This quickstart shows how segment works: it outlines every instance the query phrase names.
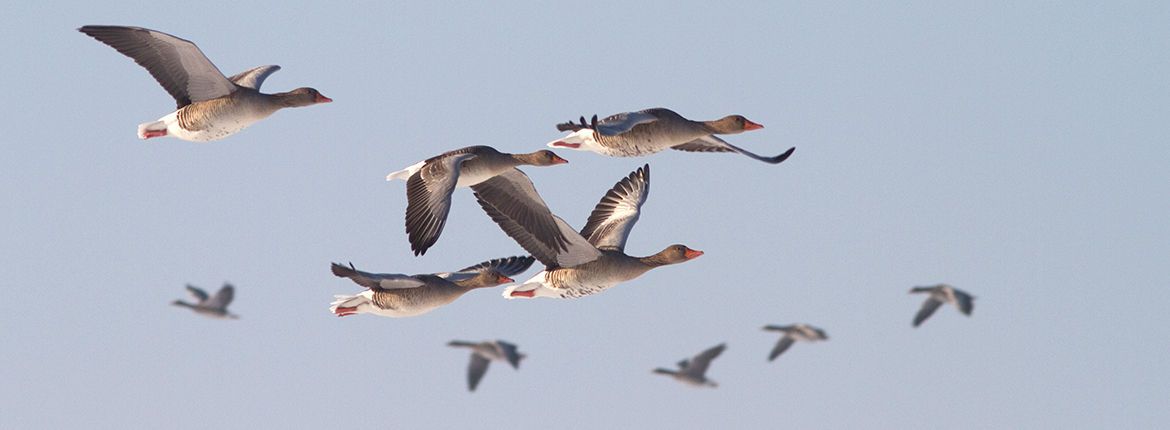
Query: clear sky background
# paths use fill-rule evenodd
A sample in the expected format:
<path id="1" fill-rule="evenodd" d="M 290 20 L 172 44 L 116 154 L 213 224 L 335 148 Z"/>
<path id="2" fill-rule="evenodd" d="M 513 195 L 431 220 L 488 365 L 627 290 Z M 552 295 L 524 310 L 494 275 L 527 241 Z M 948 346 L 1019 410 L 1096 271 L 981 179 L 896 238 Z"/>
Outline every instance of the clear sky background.
<path id="1" fill-rule="evenodd" d="M 339 427 L 700 428 L 1152 428 L 1167 423 L 1170 251 L 1170 8 L 1165 2 L 918 2 L 885 6 L 848 2 L 516 2 L 208 3 L 194 7 L 146 2 L 16 2 L 4 2 L 0 70 L 0 238 L 0 428 L 335 428 Z M 797 146 L 794 156 L 777 167 L 736 155 L 666 152 L 643 158 L 612 158 L 560 150 L 570 165 L 526 170 L 554 212 L 579 228 L 604 191 L 644 162 L 652 165 L 652 192 L 626 250 L 647 255 L 671 243 L 684 243 L 707 254 L 580 300 L 505 301 L 499 289 L 474 291 L 447 307 L 416 318 L 335 317 L 326 310 L 333 294 L 353 294 L 361 288 L 328 272 L 332 260 L 381 273 L 443 272 L 523 251 L 481 212 L 468 189 L 456 192 L 448 227 L 426 257 L 412 257 L 403 230 L 405 184 L 384 182 L 385 174 L 449 149 L 481 143 L 509 152 L 529 152 L 558 137 L 557 122 L 659 106 L 698 120 L 740 113 L 766 127 L 727 140 L 767 156 Z M 208 144 L 135 138 L 136 126 L 172 111 L 173 99 L 130 59 L 74 30 L 84 24 L 138 25 L 191 39 L 228 75 L 265 63 L 284 67 L 264 84 L 269 93 L 312 85 L 335 103 L 284 111 L 228 139 Z M 530 356 L 517 371 L 494 363 L 476 393 L 465 390 L 466 353 L 446 345 L 447 340 L 511 340 Z M 949 282 L 978 296 L 969 319 L 947 306 L 917 330 L 909 325 L 923 298 L 906 294 L 910 286 Z M 236 321 L 208 320 L 167 304 L 185 296 L 185 282 L 216 290 L 225 280 L 237 285 Z M 700 391 L 650 373 L 722 341 L 730 346 L 708 371 L 720 388 Z M 828 330 L 829 342 L 796 345 L 772 364 L 765 357 L 777 338 L 761 325 L 808 322 Z"/>

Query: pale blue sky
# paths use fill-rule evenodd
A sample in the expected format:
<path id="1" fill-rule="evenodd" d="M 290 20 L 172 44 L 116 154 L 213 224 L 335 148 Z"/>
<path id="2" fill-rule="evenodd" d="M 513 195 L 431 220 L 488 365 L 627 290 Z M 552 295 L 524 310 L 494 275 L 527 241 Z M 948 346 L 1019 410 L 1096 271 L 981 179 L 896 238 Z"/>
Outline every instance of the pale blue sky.
<path id="1" fill-rule="evenodd" d="M 828 2 L 699 3 L 694 2 L 484 4 L 225 2 L 181 9 L 147 2 L 4 3 L 2 16 L 0 188 L 0 278 L 6 295 L 0 321 L 0 428 L 499 427 L 972 428 L 1153 428 L 1167 423 L 1170 256 L 1170 7 L 1163 3 L 916 2 L 898 5 Z M 449 306 L 412 319 L 334 318 L 327 310 L 332 295 L 359 291 L 327 271 L 330 261 L 351 261 L 365 270 L 404 273 L 444 271 L 523 251 L 483 215 L 468 190 L 457 191 L 447 230 L 428 256 L 413 258 L 403 231 L 404 183 L 385 183 L 383 175 L 442 151 L 478 143 L 513 152 L 532 151 L 558 136 L 556 122 L 658 105 L 699 120 L 740 113 L 767 127 L 727 139 L 764 155 L 798 147 L 792 158 L 776 167 L 734 155 L 669 153 L 633 159 L 560 151 L 570 165 L 527 170 L 553 211 L 577 227 L 611 184 L 646 161 L 653 166 L 652 192 L 627 251 L 646 255 L 678 241 L 707 252 L 701 259 L 656 271 L 602 294 L 574 301 L 504 301 L 495 290 L 473 292 Z M 228 75 L 264 63 L 284 67 L 264 84 L 269 92 L 313 85 L 336 103 L 284 111 L 225 141 L 201 145 L 172 139 L 136 140 L 135 125 L 167 114 L 174 103 L 141 67 L 74 29 L 85 24 L 139 25 L 193 40 Z M 474 395 L 465 390 L 466 353 L 444 346 L 449 339 L 509 339 L 530 356 L 518 372 L 495 364 Z M 207 320 L 168 305 L 188 282 L 214 290 L 225 280 L 237 284 L 236 321 Z M 906 294 L 910 286 L 947 281 L 978 296 L 973 318 L 946 307 L 916 331 L 909 323 L 922 298 Z M 699 391 L 649 373 L 720 342 L 730 344 L 708 373 L 721 387 Z M 776 337 L 759 327 L 804 321 L 827 329 L 829 342 L 796 345 L 773 364 L 764 360 Z"/>

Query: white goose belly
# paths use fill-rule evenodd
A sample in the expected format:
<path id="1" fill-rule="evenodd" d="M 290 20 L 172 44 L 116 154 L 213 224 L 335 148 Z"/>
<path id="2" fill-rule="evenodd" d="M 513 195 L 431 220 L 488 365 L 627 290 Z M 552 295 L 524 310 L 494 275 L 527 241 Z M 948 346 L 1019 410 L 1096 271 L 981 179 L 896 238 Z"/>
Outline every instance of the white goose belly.
<path id="1" fill-rule="evenodd" d="M 167 134 L 183 140 L 203 142 L 218 140 L 230 136 L 271 115 L 271 112 L 231 109 L 226 106 L 200 106 L 205 108 L 193 113 L 189 108 L 196 105 L 189 105 L 158 120 L 167 124 Z"/>

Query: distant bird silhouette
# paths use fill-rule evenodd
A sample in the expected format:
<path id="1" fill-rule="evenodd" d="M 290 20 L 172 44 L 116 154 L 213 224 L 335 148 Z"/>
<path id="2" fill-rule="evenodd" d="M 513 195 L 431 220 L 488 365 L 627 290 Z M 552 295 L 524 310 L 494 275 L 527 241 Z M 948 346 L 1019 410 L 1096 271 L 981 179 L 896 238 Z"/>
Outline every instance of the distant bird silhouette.
<path id="1" fill-rule="evenodd" d="M 913 320 L 913 326 L 917 327 L 934 313 L 943 303 L 947 303 L 955 305 L 964 315 L 970 316 L 973 310 L 973 303 L 974 297 L 965 292 L 946 284 L 940 284 L 933 286 L 916 286 L 911 289 L 909 293 L 929 293 L 928 297 Z"/>
<path id="2" fill-rule="evenodd" d="M 209 297 L 204 290 L 189 284 L 185 286 L 188 291 L 197 302 L 193 304 L 178 300 L 173 301 L 172 305 L 188 308 L 201 315 L 216 318 L 236 319 L 240 317 L 228 312 L 227 307 L 234 298 L 234 287 L 226 282 L 214 296 Z"/>
<path id="3" fill-rule="evenodd" d="M 526 270 L 534 261 L 531 256 L 494 259 L 454 272 L 412 275 L 396 274 L 376 274 L 356 270 L 352 265 L 347 267 L 333 262 L 331 269 L 335 276 L 347 278 L 368 289 L 356 295 L 337 295 L 331 305 L 330 310 L 339 317 L 365 313 L 389 317 L 408 317 L 423 314 L 454 301 L 472 289 L 493 287 L 514 281 L 509 277 Z"/>
<path id="4" fill-rule="evenodd" d="M 624 252 L 626 241 L 640 215 L 640 209 L 649 194 L 649 166 L 645 165 L 617 182 L 596 205 L 580 234 L 556 215 L 552 216 L 561 235 L 568 240 L 563 250 L 547 246 L 539 238 L 540 227 L 523 214 L 548 209 L 529 181 L 525 181 L 526 187 L 476 189 L 475 195 L 479 204 L 506 234 L 545 265 L 545 269 L 522 284 L 508 287 L 504 292 L 505 298 L 577 298 L 601 292 L 622 282 L 634 279 L 655 268 L 685 262 L 700 256 L 704 253 L 679 244 L 671 245 L 651 256 L 633 258 Z"/>
<path id="5" fill-rule="evenodd" d="M 779 331 L 785 333 L 783 335 L 769 354 L 768 360 L 772 361 L 788 349 L 796 340 L 810 342 L 827 340 L 828 336 L 822 329 L 801 323 L 787 326 L 768 325 L 762 328 L 766 331 Z"/>
<path id="6" fill-rule="evenodd" d="M 547 144 L 548 147 L 588 151 L 604 155 L 621 157 L 649 155 L 669 148 L 688 152 L 733 152 L 772 164 L 782 163 L 794 152 L 794 147 L 779 155 L 771 157 L 761 156 L 733 145 L 714 135 L 719 134 L 735 134 L 762 128 L 760 124 L 752 122 L 741 115 L 730 115 L 714 121 L 692 121 L 666 108 L 653 108 L 640 111 L 615 114 L 598 121 L 596 114 L 588 124 L 582 116 L 579 123 L 568 122 L 556 125 L 559 131 L 568 131 L 570 134 Z"/>
<path id="7" fill-rule="evenodd" d="M 526 175 L 515 167 L 521 165 L 544 166 L 563 164 L 569 162 L 551 151 L 543 150 L 525 154 L 502 153 L 489 146 L 469 146 L 435 156 L 387 175 L 387 181 L 399 179 L 407 182 L 406 232 L 413 252 L 417 255 L 422 255 L 436 242 L 444 227 L 450 210 L 452 194 L 457 187 L 470 187 L 476 190 L 494 187 L 503 187 L 510 190 L 513 182 L 530 182 Z M 540 207 L 522 215 L 539 228 L 538 239 L 549 246 L 557 246 L 565 240 L 558 230 L 547 207 Z"/>
<path id="8" fill-rule="evenodd" d="M 691 385 L 699 387 L 707 386 L 712 387 L 717 387 L 717 383 L 706 378 L 705 374 L 711 362 L 726 349 L 726 344 L 719 344 L 700 353 L 688 360 L 684 359 L 678 363 L 679 370 L 676 371 L 663 368 L 658 368 L 653 371 L 655 373 L 668 375 L 681 382 Z"/>
<path id="9" fill-rule="evenodd" d="M 269 75 L 281 68 L 275 65 L 257 67 L 226 78 L 194 43 L 162 32 L 139 27 L 88 25 L 77 30 L 117 50 L 145 68 L 176 100 L 178 109 L 156 121 L 140 124 L 138 128 L 138 138 L 145 139 L 169 135 L 186 141 L 213 141 L 232 135 L 284 108 L 305 106 L 333 101 L 312 88 L 299 88 L 285 93 L 265 94 L 259 92 L 260 86 Z"/>
<path id="10" fill-rule="evenodd" d="M 474 392 L 487 370 L 491 361 L 501 361 L 510 364 L 514 369 L 518 369 L 519 363 L 526 355 L 518 352 L 516 345 L 500 340 L 477 342 L 479 343 L 455 340 L 447 344 L 452 347 L 471 348 L 467 379 L 469 391 Z"/>

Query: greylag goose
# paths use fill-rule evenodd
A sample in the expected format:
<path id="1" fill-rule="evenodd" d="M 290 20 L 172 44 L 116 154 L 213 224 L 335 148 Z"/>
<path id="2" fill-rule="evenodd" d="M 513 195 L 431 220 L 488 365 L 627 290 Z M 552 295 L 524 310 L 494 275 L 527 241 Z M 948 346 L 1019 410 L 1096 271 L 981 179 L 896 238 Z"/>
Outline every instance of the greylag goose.
<path id="1" fill-rule="evenodd" d="M 939 284 L 932 286 L 916 286 L 911 289 L 909 293 L 928 293 L 928 297 L 916 315 L 913 321 L 913 326 L 917 327 L 934 313 L 943 303 L 947 303 L 955 305 L 964 315 L 970 316 L 973 309 L 973 301 L 974 297 L 967 293 L 947 284 Z"/>
<path id="2" fill-rule="evenodd" d="M 224 76 L 194 43 L 162 32 L 138 27 L 87 25 L 77 30 L 112 47 L 146 69 L 176 100 L 178 109 L 152 122 L 139 124 L 138 137 L 142 139 L 165 136 L 170 136 L 189 141 L 213 141 L 232 135 L 286 107 L 299 107 L 333 101 L 312 88 L 299 88 L 285 93 L 265 94 L 258 91 L 265 78 L 281 68 L 275 65 L 261 66 L 240 73 L 229 78 Z"/>
<path id="3" fill-rule="evenodd" d="M 719 138 L 715 134 L 733 134 L 763 128 L 760 124 L 751 121 L 740 115 L 730 115 L 718 120 L 706 121 L 692 121 L 666 108 L 654 108 L 635 112 L 626 112 L 612 115 L 598 122 L 596 114 L 588 124 L 582 116 L 579 123 L 568 122 L 556 125 L 559 131 L 569 131 L 569 135 L 549 143 L 549 147 L 589 151 L 605 155 L 622 157 L 649 155 L 669 148 L 677 150 L 695 152 L 735 152 L 766 163 L 777 164 L 783 162 L 794 152 L 794 147 L 779 155 L 772 157 L 761 156 L 733 145 Z"/>
<path id="4" fill-rule="evenodd" d="M 216 318 L 236 319 L 240 317 L 228 312 L 227 307 L 234 298 L 234 287 L 230 284 L 225 283 L 216 293 L 214 296 L 209 296 L 204 290 L 189 284 L 185 287 L 197 303 L 190 303 L 179 300 L 172 301 L 172 305 L 189 308 L 196 313 L 206 316 Z"/>
<path id="5" fill-rule="evenodd" d="M 514 154 L 502 153 L 489 146 L 470 146 L 441 154 L 387 175 L 387 181 L 399 179 L 407 182 L 406 232 L 415 255 L 422 255 L 436 242 L 444 227 L 450 208 L 452 192 L 457 187 L 475 187 L 483 182 L 501 175 L 511 181 L 527 181 L 526 175 L 515 167 L 520 165 L 549 166 L 569 162 L 551 151 L 543 150 L 525 154 Z M 547 208 L 526 215 L 538 228 L 540 240 L 549 246 L 558 246 L 565 241 L 559 234 Z"/>
<path id="6" fill-rule="evenodd" d="M 678 363 L 679 371 L 662 368 L 658 368 L 653 371 L 655 373 L 668 375 L 681 382 L 698 387 L 717 387 L 717 383 L 707 378 L 705 374 L 712 360 L 721 354 L 726 348 L 726 344 L 719 344 L 700 353 L 688 360 L 684 359 Z"/>
<path id="7" fill-rule="evenodd" d="M 679 244 L 671 245 L 658 253 L 645 257 L 631 257 L 624 252 L 625 243 L 649 193 L 649 165 L 647 164 L 616 183 L 595 207 L 582 231 L 578 233 L 558 216 L 552 216 L 560 232 L 568 241 L 562 250 L 547 246 L 538 237 L 536 228 L 525 218 L 524 214 L 547 209 L 529 180 L 497 184 L 498 178 L 484 182 L 485 186 L 476 188 L 475 195 L 480 205 L 505 233 L 545 265 L 545 269 L 523 284 L 510 287 L 503 292 L 508 299 L 520 297 L 575 298 L 598 293 L 619 283 L 633 279 L 656 267 L 684 262 L 698 257 L 704 253 Z"/>
<path id="8" fill-rule="evenodd" d="M 801 323 L 787 326 L 768 325 L 762 328 L 766 331 L 780 331 L 784 334 L 771 351 L 767 360 L 772 361 L 788 349 L 796 340 L 810 342 L 821 341 L 829 339 L 826 332 L 822 329 Z"/>
<path id="9" fill-rule="evenodd" d="M 476 343 L 472 342 L 453 340 L 447 344 L 452 347 L 471 348 L 470 360 L 467 377 L 469 391 L 474 391 L 485 374 L 491 361 L 499 361 L 508 363 L 517 370 L 521 360 L 527 356 L 518 352 L 516 345 L 500 340 L 480 342 Z"/>
<path id="10" fill-rule="evenodd" d="M 452 302 L 472 289 L 493 287 L 514 281 L 508 277 L 522 272 L 533 264 L 533 257 L 518 256 L 491 260 L 455 272 L 413 275 L 393 274 L 375 274 L 356 270 L 352 265 L 348 267 L 333 262 L 331 269 L 334 275 L 350 279 L 368 290 L 355 295 L 336 295 L 329 310 L 339 317 L 365 313 L 389 317 L 407 317 L 420 315 Z"/>

